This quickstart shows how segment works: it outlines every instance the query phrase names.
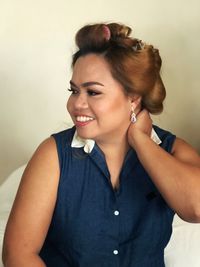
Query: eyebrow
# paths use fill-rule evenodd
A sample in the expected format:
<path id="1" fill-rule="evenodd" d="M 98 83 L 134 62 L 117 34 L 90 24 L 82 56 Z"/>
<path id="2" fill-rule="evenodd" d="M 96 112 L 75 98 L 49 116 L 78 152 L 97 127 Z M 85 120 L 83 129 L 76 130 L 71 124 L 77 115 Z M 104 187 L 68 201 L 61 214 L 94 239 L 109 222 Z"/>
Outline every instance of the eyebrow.
<path id="1" fill-rule="evenodd" d="M 95 81 L 88 81 L 90 82 L 85 82 L 81 84 L 82 87 L 86 87 L 94 85 L 96 85 L 105 86 L 103 84 Z M 78 86 L 72 81 L 70 81 L 70 84 L 75 87 L 78 88 Z"/>

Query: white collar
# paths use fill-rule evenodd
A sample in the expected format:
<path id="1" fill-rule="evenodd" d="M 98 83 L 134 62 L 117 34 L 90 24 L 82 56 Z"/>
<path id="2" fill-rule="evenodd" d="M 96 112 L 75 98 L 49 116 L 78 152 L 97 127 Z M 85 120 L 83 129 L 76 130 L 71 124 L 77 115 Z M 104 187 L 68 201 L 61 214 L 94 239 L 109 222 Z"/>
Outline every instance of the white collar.
<path id="1" fill-rule="evenodd" d="M 71 145 L 71 147 L 75 147 L 78 148 L 83 147 L 84 151 L 86 152 L 84 153 L 91 153 L 93 148 L 95 144 L 95 141 L 91 139 L 84 139 L 78 136 L 77 131 L 75 131 Z M 162 142 L 153 128 L 152 129 L 151 134 L 151 138 L 155 143 L 159 145 L 159 144 L 163 143 Z"/>
<path id="2" fill-rule="evenodd" d="M 154 129 L 152 127 L 151 135 L 151 139 L 158 145 L 162 143 L 161 139 L 160 139 Z"/>
<path id="3" fill-rule="evenodd" d="M 95 141 L 91 139 L 84 139 L 78 136 L 77 131 L 75 131 L 71 145 L 71 147 L 75 147 L 78 148 L 83 147 L 84 151 L 87 153 L 91 153 L 92 150 L 95 144 Z"/>

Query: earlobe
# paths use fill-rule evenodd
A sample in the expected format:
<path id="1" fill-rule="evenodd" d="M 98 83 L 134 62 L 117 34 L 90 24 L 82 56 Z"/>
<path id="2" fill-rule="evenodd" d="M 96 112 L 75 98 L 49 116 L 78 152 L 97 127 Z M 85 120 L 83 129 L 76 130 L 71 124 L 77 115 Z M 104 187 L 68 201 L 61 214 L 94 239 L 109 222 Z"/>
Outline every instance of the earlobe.
<path id="1" fill-rule="evenodd" d="M 142 100 L 141 96 L 136 96 L 138 97 L 133 96 L 135 97 L 131 99 L 131 122 L 134 123 L 137 121 L 136 115 L 140 112 L 141 108 L 141 98 Z"/>
<path id="2" fill-rule="evenodd" d="M 136 114 L 134 109 L 132 106 L 131 111 L 131 122 L 134 123 L 137 121 Z"/>
<path id="3" fill-rule="evenodd" d="M 131 110 L 135 110 L 133 111 L 137 114 L 141 109 L 141 105 L 142 97 L 140 96 L 138 96 L 131 99 Z"/>

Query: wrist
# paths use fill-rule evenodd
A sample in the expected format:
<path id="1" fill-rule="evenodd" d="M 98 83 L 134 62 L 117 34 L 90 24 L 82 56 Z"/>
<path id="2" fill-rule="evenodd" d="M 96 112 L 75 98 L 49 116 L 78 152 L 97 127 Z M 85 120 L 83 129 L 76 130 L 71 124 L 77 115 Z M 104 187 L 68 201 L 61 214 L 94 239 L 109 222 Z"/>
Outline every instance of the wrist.
<path id="1" fill-rule="evenodd" d="M 129 137 L 129 143 L 131 146 L 132 147 L 136 150 L 137 147 L 142 145 L 143 147 L 146 138 L 149 139 L 150 139 L 150 136 L 145 133 L 142 131 L 138 129 L 134 129 Z"/>

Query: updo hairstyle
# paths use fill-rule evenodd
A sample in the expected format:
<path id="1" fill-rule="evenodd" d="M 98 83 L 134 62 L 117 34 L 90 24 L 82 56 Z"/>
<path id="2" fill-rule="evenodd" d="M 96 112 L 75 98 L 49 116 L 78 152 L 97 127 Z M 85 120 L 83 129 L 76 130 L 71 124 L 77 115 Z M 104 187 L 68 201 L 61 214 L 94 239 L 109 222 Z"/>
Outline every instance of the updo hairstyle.
<path id="1" fill-rule="evenodd" d="M 108 63 L 113 77 L 115 79 L 123 86 L 126 94 L 137 94 L 142 96 L 142 108 L 147 109 L 150 113 L 155 114 L 162 112 L 163 108 L 163 104 L 166 94 L 165 88 L 161 79 L 160 74 L 161 63 L 162 63 L 159 53 L 159 51 L 152 46 L 144 43 L 138 39 L 130 37 L 131 31 L 132 31 L 130 27 L 116 23 L 111 23 L 109 24 L 102 24 L 86 25 L 77 32 L 76 37 L 76 44 L 79 49 L 73 56 L 72 67 L 73 67 L 79 57 L 92 53 L 102 55 Z"/>

